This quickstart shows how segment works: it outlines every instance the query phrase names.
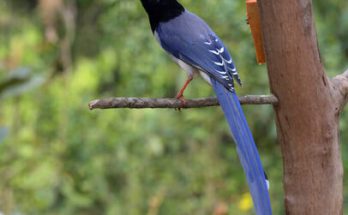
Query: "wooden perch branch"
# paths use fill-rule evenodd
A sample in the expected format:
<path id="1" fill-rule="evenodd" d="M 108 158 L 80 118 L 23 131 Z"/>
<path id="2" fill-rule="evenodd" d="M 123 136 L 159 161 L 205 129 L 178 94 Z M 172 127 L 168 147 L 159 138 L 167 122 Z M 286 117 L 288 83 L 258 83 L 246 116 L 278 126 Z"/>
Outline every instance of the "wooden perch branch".
<path id="1" fill-rule="evenodd" d="M 340 106 L 340 110 L 342 110 L 345 105 L 347 104 L 348 100 L 348 68 L 345 72 L 339 75 L 338 75 L 332 79 L 333 88 L 335 92 L 337 92 L 336 98 L 338 99 L 338 105 Z"/>
<path id="2" fill-rule="evenodd" d="M 171 98 L 123 98 L 116 98 L 98 99 L 90 102 L 89 107 L 91 110 L 96 109 L 124 108 L 132 108 L 136 109 L 145 108 L 199 108 L 204 107 L 215 106 L 219 105 L 217 99 L 212 97 L 213 98 L 187 99 L 184 105 L 180 100 Z M 262 95 L 258 96 L 254 95 L 249 95 L 240 97 L 241 104 L 252 104 L 256 105 L 269 104 L 275 105 L 278 101 L 276 97 L 272 95 Z"/>

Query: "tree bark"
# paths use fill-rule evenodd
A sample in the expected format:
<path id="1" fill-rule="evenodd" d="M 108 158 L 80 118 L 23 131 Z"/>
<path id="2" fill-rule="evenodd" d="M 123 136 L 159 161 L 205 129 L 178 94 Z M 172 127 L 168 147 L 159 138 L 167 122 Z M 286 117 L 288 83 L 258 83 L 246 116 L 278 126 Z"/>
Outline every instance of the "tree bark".
<path id="1" fill-rule="evenodd" d="M 297 215 L 337 215 L 342 213 L 343 195 L 343 170 L 339 146 L 338 120 L 340 111 L 343 105 L 338 96 L 338 88 L 334 81 L 330 81 L 326 75 L 322 65 L 318 48 L 315 28 L 313 22 L 312 5 L 311 0 L 259 0 L 264 43 L 268 68 L 271 91 L 279 100 L 278 105 L 275 106 L 277 131 L 282 150 L 284 171 L 285 208 L 286 214 Z"/>

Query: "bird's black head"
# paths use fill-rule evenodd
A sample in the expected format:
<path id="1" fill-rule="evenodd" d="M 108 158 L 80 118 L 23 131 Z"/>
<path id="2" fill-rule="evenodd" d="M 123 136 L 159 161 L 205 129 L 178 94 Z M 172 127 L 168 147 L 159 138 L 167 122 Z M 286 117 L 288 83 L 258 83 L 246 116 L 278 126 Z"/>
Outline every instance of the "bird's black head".
<path id="1" fill-rule="evenodd" d="M 182 13 L 183 13 L 185 9 L 184 8 L 177 0 L 141 0 L 143 6 L 149 17 L 152 30 L 154 31 L 160 22 L 165 22 L 178 16 Z"/>

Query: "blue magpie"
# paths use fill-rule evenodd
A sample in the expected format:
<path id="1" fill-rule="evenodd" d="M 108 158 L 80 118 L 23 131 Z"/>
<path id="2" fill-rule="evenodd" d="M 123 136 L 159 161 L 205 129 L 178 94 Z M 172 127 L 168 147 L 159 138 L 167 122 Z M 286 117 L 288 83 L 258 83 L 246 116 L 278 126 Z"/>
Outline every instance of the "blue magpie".
<path id="1" fill-rule="evenodd" d="M 240 160 L 245 172 L 254 204 L 256 214 L 261 215 L 268 215 L 272 214 L 268 189 L 268 181 L 263 169 L 259 155 L 251 133 L 234 89 L 234 81 L 241 85 L 241 81 L 229 52 L 221 40 L 203 20 L 194 14 L 185 9 L 177 0 L 141 0 L 143 6 L 148 15 L 152 31 L 156 39 L 163 48 L 183 70 L 187 72 L 188 78 L 184 85 L 176 97 L 179 99 L 183 99 L 184 90 L 196 74 L 200 74 L 206 81 L 212 85 L 229 125 L 232 136 L 237 146 L 237 150 Z"/>

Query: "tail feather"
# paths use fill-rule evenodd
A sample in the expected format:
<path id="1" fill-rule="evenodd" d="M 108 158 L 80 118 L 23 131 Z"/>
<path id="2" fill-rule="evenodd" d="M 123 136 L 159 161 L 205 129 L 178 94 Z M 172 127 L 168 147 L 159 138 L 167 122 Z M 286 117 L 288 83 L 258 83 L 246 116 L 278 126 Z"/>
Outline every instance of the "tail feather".
<path id="1" fill-rule="evenodd" d="M 212 84 L 218 99 L 229 125 L 232 136 L 237 146 L 237 150 L 240 161 L 244 169 L 256 212 L 257 215 L 271 215 L 272 212 L 268 190 L 268 181 L 264 172 L 257 148 L 246 120 L 237 95 L 235 93 L 228 90 L 218 82 L 213 79 L 211 79 Z"/>

